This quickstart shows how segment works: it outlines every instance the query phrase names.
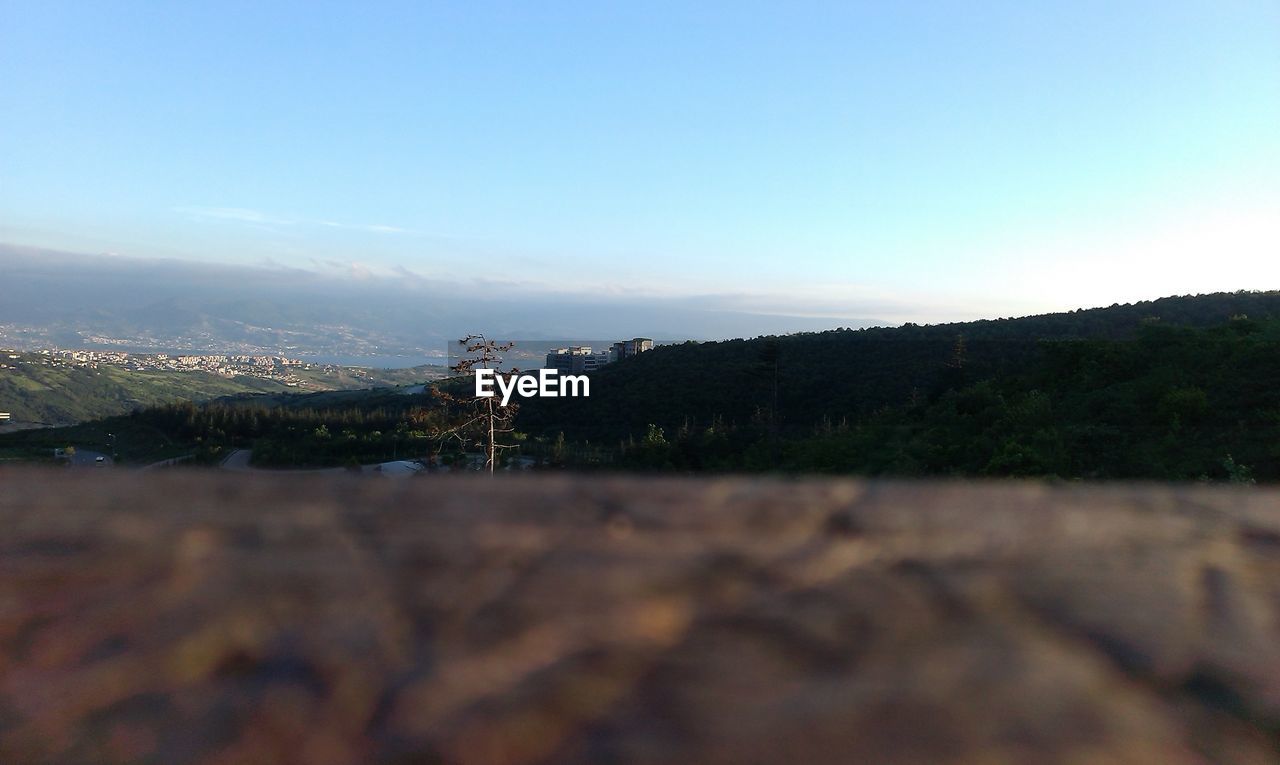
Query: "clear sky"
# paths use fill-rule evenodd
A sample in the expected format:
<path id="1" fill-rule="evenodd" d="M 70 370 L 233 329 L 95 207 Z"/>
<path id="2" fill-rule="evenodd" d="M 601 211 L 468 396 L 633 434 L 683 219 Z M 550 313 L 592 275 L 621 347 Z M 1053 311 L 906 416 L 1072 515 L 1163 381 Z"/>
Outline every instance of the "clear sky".
<path id="1" fill-rule="evenodd" d="M 862 315 L 862 301 L 898 301 L 902 320 L 1004 315 L 1222 289 L 1280 287 L 1280 4 L 1274 0 L 1002 2 L 482 2 L 114 2 L 0 0 L 0 241 L 81 252 L 379 271 L 401 266 L 431 277 L 485 276 L 575 290 L 738 295 L 745 307 L 797 314 Z"/>

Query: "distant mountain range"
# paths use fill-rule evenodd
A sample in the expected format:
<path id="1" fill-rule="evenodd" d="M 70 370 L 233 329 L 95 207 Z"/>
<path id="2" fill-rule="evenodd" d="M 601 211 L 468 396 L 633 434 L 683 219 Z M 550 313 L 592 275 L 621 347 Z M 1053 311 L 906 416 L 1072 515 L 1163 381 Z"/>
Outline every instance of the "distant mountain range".
<path id="1" fill-rule="evenodd" d="M 187 261 L 80 255 L 0 244 L 0 345 L 32 349 L 52 346 L 170 352 L 274 354 L 358 363 L 361 357 L 403 356 L 423 362 L 442 357 L 450 340 L 472 332 L 512 338 L 552 340 L 584 336 L 622 339 L 642 335 L 661 340 L 707 339 L 882 324 L 876 320 L 772 315 L 731 310 L 711 299 L 654 299 L 617 293 L 597 298 L 535 290 L 495 281 L 449 282 L 424 279 L 406 271 L 398 277 L 339 277 L 301 269 L 203 264 Z"/>

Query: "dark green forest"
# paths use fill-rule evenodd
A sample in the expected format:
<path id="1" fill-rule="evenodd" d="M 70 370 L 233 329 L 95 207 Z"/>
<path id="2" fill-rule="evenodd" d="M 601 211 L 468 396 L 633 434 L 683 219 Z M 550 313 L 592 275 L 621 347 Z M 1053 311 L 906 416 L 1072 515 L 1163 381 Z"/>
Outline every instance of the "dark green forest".
<path id="1" fill-rule="evenodd" d="M 178 441 L 194 445 L 201 462 L 215 462 L 233 448 L 252 448 L 254 465 L 265 467 L 355 466 L 396 459 L 437 457 L 447 462 L 462 449 L 457 440 L 440 438 L 455 418 L 449 407 L 428 395 L 412 396 L 385 393 L 361 398 L 343 396 L 344 403 L 318 408 L 310 404 L 317 398 L 322 401 L 331 396 L 299 397 L 292 404 L 260 405 L 250 400 L 196 404 L 185 402 L 137 411 L 129 419 L 163 432 Z"/>
<path id="2" fill-rule="evenodd" d="M 974 373 L 962 362 L 945 367 L 928 394 L 856 415 L 825 407 L 822 397 L 811 400 L 817 418 L 800 427 L 793 422 L 774 423 L 767 408 L 743 422 L 714 419 L 705 425 L 651 426 L 638 438 L 628 437 L 617 449 L 619 465 L 645 469 L 816 472 L 901 476 L 962 476 L 1196 480 L 1280 481 L 1280 321 L 1239 319 L 1223 326 L 1204 329 L 1156 326 L 1141 327 L 1134 340 L 1043 340 L 1019 370 L 991 376 Z M 794 414 L 804 402 L 793 400 Z"/>
<path id="3" fill-rule="evenodd" d="M 536 440 L 563 437 L 590 463 L 650 470 L 827 472 L 903 476 L 1055 476 L 1064 478 L 1278 480 L 1280 471 L 1280 293 L 1247 292 L 1176 298 L 1054 315 L 930 326 L 847 330 L 664 347 L 597 372 L 590 400 L 529 400 L 521 411 L 520 426 Z"/>

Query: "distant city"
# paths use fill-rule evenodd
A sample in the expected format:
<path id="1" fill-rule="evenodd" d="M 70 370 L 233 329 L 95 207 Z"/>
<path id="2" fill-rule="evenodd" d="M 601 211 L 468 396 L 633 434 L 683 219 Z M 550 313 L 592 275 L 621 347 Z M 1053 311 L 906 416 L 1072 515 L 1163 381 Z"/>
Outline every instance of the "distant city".
<path id="1" fill-rule="evenodd" d="M 228 378 L 248 377 L 271 381 L 290 387 L 304 387 L 309 381 L 298 376 L 297 372 L 313 370 L 332 372 L 338 369 L 337 365 L 315 364 L 282 356 L 264 355 L 198 355 L 142 354 L 119 351 L 77 350 L 43 350 L 28 352 L 12 349 L 0 351 L 0 369 L 16 369 L 19 363 L 38 364 L 53 367 L 65 367 L 95 369 L 101 366 L 112 366 L 134 371 L 159 371 L 204 372 Z M 370 376 L 359 368 L 345 367 L 346 373 L 355 377 Z"/>

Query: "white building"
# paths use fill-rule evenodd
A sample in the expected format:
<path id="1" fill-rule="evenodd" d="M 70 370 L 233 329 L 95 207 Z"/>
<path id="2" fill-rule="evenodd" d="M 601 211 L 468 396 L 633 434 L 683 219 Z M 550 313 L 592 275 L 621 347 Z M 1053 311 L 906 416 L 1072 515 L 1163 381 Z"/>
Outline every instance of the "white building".
<path id="1" fill-rule="evenodd" d="M 611 351 L 612 361 L 618 361 L 653 349 L 654 345 L 653 340 L 648 338 L 635 338 L 631 340 L 618 342 L 613 344 Z"/>
<path id="2" fill-rule="evenodd" d="M 595 352 L 590 346 L 573 346 L 553 350 L 546 355 L 545 367 L 558 370 L 562 374 L 581 374 L 593 371 L 610 362 L 610 352 Z"/>

